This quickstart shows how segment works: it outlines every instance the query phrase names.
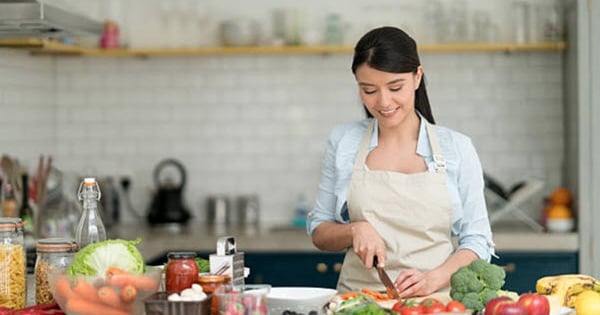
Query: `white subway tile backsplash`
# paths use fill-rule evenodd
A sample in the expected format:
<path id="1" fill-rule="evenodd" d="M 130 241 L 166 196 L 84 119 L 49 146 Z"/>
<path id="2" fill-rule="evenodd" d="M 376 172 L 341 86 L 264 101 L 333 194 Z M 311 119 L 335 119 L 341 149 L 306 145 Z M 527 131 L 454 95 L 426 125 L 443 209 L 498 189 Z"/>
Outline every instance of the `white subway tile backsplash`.
<path id="1" fill-rule="evenodd" d="M 204 200 L 209 193 L 259 193 L 264 220 L 289 223 L 298 193 L 303 192 L 313 201 L 316 193 L 327 136 L 334 126 L 365 117 L 354 78 L 350 70 L 351 56 L 347 54 L 321 56 L 305 55 L 136 58 L 56 58 L 24 57 L 20 54 L 0 52 L 0 148 L 5 152 L 34 160 L 39 153 L 53 153 L 58 167 L 70 173 L 132 175 L 132 199 L 136 208 L 144 213 L 150 201 L 154 167 L 164 158 L 175 157 L 185 164 L 189 176 L 185 197 L 197 220 L 204 220 Z M 439 124 L 453 128 L 471 137 L 486 171 L 508 184 L 531 177 L 541 177 L 550 188 L 561 184 L 564 143 L 563 128 L 562 58 L 560 53 L 429 53 L 422 56 L 434 115 Z M 134 220 L 130 213 L 124 213 L 124 220 Z"/>

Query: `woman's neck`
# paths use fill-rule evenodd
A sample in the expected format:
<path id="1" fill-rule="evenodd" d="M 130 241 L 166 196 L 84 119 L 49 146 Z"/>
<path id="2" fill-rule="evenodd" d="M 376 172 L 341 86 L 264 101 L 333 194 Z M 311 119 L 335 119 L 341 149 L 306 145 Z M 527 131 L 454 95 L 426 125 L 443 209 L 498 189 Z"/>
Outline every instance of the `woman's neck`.
<path id="1" fill-rule="evenodd" d="M 409 115 L 402 121 L 398 124 L 392 127 L 387 128 L 379 126 L 378 133 L 378 140 L 379 144 L 405 143 L 416 142 L 418 138 L 420 126 L 420 117 L 415 112 L 414 115 Z"/>

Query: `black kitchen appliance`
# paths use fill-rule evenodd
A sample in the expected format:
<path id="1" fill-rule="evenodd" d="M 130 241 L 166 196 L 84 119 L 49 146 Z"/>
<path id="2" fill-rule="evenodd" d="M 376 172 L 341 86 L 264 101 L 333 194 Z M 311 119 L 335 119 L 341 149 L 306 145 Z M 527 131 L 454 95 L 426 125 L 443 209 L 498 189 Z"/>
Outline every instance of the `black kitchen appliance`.
<path id="1" fill-rule="evenodd" d="M 186 171 L 182 163 L 174 159 L 167 159 L 160 162 L 156 167 L 154 171 L 154 180 L 157 187 L 157 190 L 150 206 L 147 219 L 151 225 L 174 223 L 186 224 L 191 217 L 189 210 L 185 206 L 183 200 L 183 191 L 186 181 Z M 179 179 L 179 184 L 173 179 L 172 175 L 178 175 Z"/>

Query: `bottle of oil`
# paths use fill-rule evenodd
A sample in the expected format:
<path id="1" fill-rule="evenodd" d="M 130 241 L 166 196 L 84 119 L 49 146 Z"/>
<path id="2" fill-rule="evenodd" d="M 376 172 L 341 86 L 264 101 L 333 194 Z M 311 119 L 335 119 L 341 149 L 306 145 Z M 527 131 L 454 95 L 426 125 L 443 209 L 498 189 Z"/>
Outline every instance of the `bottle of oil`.
<path id="1" fill-rule="evenodd" d="M 80 219 L 76 229 L 76 240 L 80 249 L 91 243 L 94 243 L 106 240 L 106 231 L 100 215 L 99 213 L 98 206 L 101 195 L 100 189 L 95 179 L 96 178 L 85 178 L 80 185 L 78 192 L 78 197 L 82 202 L 83 205 Z"/>

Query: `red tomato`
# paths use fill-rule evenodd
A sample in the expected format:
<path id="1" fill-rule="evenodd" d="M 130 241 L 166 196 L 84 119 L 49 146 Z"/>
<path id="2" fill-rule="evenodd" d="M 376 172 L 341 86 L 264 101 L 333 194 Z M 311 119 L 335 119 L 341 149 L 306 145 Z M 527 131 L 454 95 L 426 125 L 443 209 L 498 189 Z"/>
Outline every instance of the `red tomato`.
<path id="1" fill-rule="evenodd" d="M 446 308 L 442 302 L 434 298 L 427 298 L 423 300 L 419 304 L 423 306 L 423 314 L 429 314 L 445 312 Z"/>
<path id="2" fill-rule="evenodd" d="M 423 306 L 411 300 L 406 300 L 408 301 L 400 301 L 395 303 L 392 308 L 393 311 L 400 314 L 401 315 L 420 315 L 424 314 L 423 311 Z"/>
<path id="3" fill-rule="evenodd" d="M 517 303 L 523 305 L 527 309 L 528 315 L 548 315 L 550 311 L 549 301 L 546 297 L 536 293 L 525 293 L 520 296 Z"/>
<path id="4" fill-rule="evenodd" d="M 452 300 L 446 304 L 446 311 L 449 312 L 461 312 L 466 310 L 466 308 L 463 303 L 459 302 L 461 301 Z"/>
<path id="5" fill-rule="evenodd" d="M 485 311 L 484 315 L 528 315 L 527 310 L 524 306 L 511 299 L 507 297 L 499 297 L 491 300 L 486 304 Z"/>

